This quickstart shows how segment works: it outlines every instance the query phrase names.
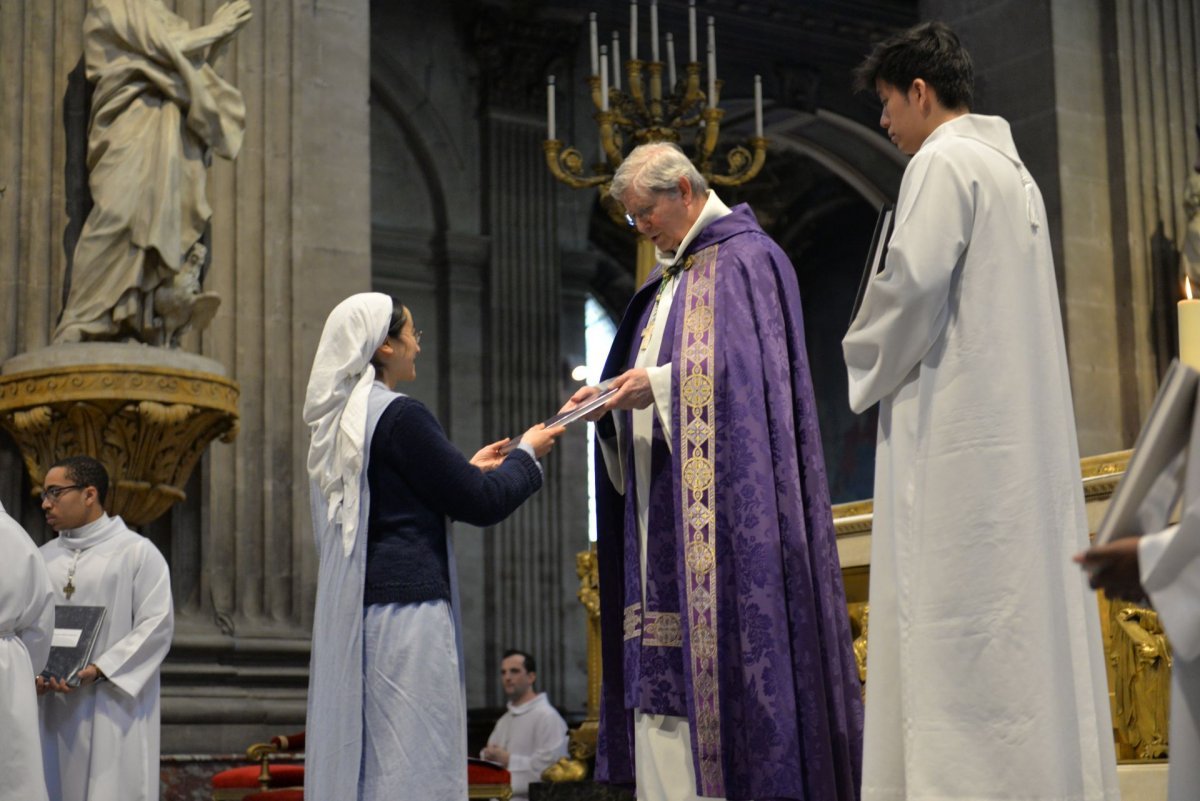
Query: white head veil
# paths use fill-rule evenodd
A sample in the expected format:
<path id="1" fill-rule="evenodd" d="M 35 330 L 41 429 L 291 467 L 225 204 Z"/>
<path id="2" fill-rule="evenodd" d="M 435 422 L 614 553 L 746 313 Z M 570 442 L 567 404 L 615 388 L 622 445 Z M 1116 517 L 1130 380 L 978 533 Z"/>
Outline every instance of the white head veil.
<path id="1" fill-rule="evenodd" d="M 303 418 L 311 430 L 307 467 L 309 475 L 328 505 L 328 522 L 341 524 L 344 554 L 348 555 L 353 547 L 359 521 L 360 479 L 364 458 L 368 397 L 376 372 L 370 361 L 375 352 L 385 342 L 393 310 L 393 299 L 382 293 L 361 293 L 343 300 L 329 314 L 316 352 L 306 393 Z"/>

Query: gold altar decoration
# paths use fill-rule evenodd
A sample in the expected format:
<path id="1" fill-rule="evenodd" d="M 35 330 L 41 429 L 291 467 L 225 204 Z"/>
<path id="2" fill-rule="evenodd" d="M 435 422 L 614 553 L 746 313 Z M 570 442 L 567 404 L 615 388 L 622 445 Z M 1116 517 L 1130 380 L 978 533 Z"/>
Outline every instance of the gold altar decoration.
<path id="1" fill-rule="evenodd" d="M 183 488 L 202 453 L 215 438 L 230 443 L 238 433 L 238 384 L 215 374 L 150 366 L 102 364 L 61 366 L 0 375 L 0 425 L 8 431 L 20 449 L 36 497 L 50 465 L 65 456 L 90 454 L 105 464 L 110 476 L 110 487 L 105 509 L 133 526 L 148 524 L 187 496 Z"/>
<path id="2" fill-rule="evenodd" d="M 1157 613 L 1150 609 L 1125 602 L 1107 603 L 1109 609 L 1106 648 L 1113 696 L 1114 718 L 1117 735 L 1118 758 L 1144 760 L 1165 758 L 1168 750 L 1168 718 L 1172 653 Z"/>
<path id="3" fill-rule="evenodd" d="M 577 596 L 587 613 L 587 653 L 588 681 L 586 718 L 579 727 L 569 732 L 568 755 L 543 771 L 542 780 L 549 782 L 572 782 L 585 780 L 590 775 L 590 766 L 596 752 L 599 727 L 599 713 L 602 672 L 600 638 L 600 606 L 597 553 L 594 548 L 576 554 L 576 568 L 580 583 Z"/>
<path id="4" fill-rule="evenodd" d="M 598 44 L 596 13 L 589 14 L 591 71 L 587 80 L 599 136 L 600 152 L 588 175 L 585 171 L 586 158 L 578 149 L 555 137 L 555 77 L 548 77 L 547 139 L 543 143 L 546 164 L 555 178 L 573 188 L 598 188 L 602 204 L 618 224 L 625 224 L 625 216 L 608 194 L 609 185 L 627 150 L 644 143 L 666 141 L 691 145 L 690 158 L 711 186 L 740 186 L 757 176 L 765 163 L 767 143 L 762 130 L 761 77 L 755 76 L 754 92 L 755 136 L 727 151 L 725 171 L 717 171 L 714 161 L 725 111 L 718 106 L 723 82 L 716 77 L 715 20 L 710 16 L 707 21 L 706 90 L 701 88 L 701 68 L 696 51 L 696 12 L 694 0 L 689 5 L 689 52 L 682 77 L 677 79 L 672 33 L 666 33 L 666 60 L 660 59 L 657 0 L 649 4 L 650 34 L 650 60 L 641 60 L 638 50 L 638 3 L 632 2 L 628 35 L 629 59 L 624 61 L 624 89 L 618 72 L 621 64 L 619 35 L 613 32 L 612 49 Z M 611 58 L 613 82 L 609 81 Z"/>

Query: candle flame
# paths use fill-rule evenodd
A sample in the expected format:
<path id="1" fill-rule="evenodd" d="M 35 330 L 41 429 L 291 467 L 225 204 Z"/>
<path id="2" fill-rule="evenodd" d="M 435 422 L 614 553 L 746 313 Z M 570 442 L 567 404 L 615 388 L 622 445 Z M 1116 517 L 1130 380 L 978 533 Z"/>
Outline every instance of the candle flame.
<path id="1" fill-rule="evenodd" d="M 1192 289 L 1189 276 L 1185 276 L 1185 291 L 1187 299 L 1189 300 L 1193 299 Z"/>

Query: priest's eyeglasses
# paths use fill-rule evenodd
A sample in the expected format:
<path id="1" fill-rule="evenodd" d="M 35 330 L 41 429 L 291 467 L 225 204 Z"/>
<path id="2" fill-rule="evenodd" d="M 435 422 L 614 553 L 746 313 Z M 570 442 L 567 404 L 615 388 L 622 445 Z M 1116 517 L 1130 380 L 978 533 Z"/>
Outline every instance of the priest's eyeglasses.
<path id="1" fill-rule="evenodd" d="M 657 209 L 657 207 L 665 195 L 678 195 L 677 190 L 669 189 L 667 190 L 654 190 L 654 201 L 651 203 L 639 209 L 631 209 L 626 212 L 625 217 L 627 224 L 631 227 L 636 227 L 639 221 L 647 221 L 654 213 Z"/>
<path id="2" fill-rule="evenodd" d="M 412 335 L 415 343 L 419 346 L 421 341 L 423 331 L 417 330 L 412 333 Z"/>
<path id="3" fill-rule="evenodd" d="M 52 504 L 56 504 L 64 493 L 71 490 L 84 489 L 84 485 L 66 485 L 62 486 L 47 487 L 40 495 L 42 502 L 50 501 Z"/>

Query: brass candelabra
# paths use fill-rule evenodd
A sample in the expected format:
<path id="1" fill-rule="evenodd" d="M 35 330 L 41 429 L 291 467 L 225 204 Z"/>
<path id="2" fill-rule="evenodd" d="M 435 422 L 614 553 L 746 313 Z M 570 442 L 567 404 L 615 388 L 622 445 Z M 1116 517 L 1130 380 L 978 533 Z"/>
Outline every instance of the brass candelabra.
<path id="1" fill-rule="evenodd" d="M 695 5 L 689 8 L 692 60 L 684 65 L 682 80 L 676 80 L 672 34 L 667 34 L 667 61 L 658 60 L 657 2 L 650 5 L 652 57 L 648 62 L 636 57 L 636 3 L 632 4 L 630 41 L 633 57 L 624 62 L 624 90 L 618 78 L 611 86 L 608 80 L 609 50 L 605 47 L 597 47 L 595 14 L 591 14 L 592 73 L 587 79 L 600 141 L 599 159 L 588 168 L 583 152 L 555 137 L 555 91 L 553 75 L 548 82 L 548 136 L 543 145 L 547 166 L 556 179 L 576 189 L 598 188 L 602 203 L 616 220 L 624 223 L 624 215 L 608 195 L 609 186 L 628 149 L 647 142 L 668 141 L 681 144 L 687 152 L 686 141 L 690 139 L 692 161 L 711 186 L 725 187 L 742 185 L 757 176 L 765 163 L 767 142 L 762 132 L 761 78 L 755 75 L 755 136 L 727 151 L 725 170 L 718 172 L 714 164 L 724 113 L 717 103 L 723 83 L 716 78 L 715 27 L 711 16 L 708 21 L 707 92 L 701 89 L 701 64 L 695 58 Z M 614 75 L 619 61 L 619 42 L 614 32 L 612 56 Z M 664 88 L 664 69 L 668 72 Z"/>

